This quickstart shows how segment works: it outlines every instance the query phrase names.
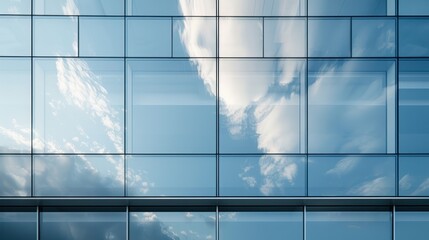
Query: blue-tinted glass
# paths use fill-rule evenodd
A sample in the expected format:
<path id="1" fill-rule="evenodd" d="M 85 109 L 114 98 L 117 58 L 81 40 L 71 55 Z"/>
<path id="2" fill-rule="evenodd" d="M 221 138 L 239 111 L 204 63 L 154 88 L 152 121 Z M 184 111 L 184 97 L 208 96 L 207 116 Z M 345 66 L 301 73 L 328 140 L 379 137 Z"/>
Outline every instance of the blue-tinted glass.
<path id="1" fill-rule="evenodd" d="M 263 29 L 262 22 L 262 18 L 225 18 L 220 18 L 219 35 L 219 49 L 221 57 L 262 57 L 263 38 L 263 34 L 262 29 Z"/>
<path id="2" fill-rule="evenodd" d="M 187 18 L 174 18 L 173 35 L 173 57 L 216 57 L 216 18 L 209 18 L 189 17 Z"/>
<path id="3" fill-rule="evenodd" d="M 216 160 L 214 156 L 133 156 L 127 158 L 127 195 L 132 196 L 212 196 L 216 194 Z"/>
<path id="4" fill-rule="evenodd" d="M 117 153 L 123 152 L 124 92 L 124 61 L 119 59 L 79 59 L 71 58 L 59 59 L 34 59 L 34 101 L 34 124 L 33 147 L 35 152 L 55 153 Z"/>
<path id="5" fill-rule="evenodd" d="M 305 166 L 306 162 L 304 157 L 272 155 L 266 155 L 264 156 L 221 156 L 219 165 L 220 169 L 219 177 L 220 191 L 220 196 L 301 196 L 305 195 Z"/>
<path id="6" fill-rule="evenodd" d="M 14 211 L 10 208 L 0 212 L 0 235 L 2 239 L 13 240 L 37 240 L 37 213 L 28 211 Z"/>
<path id="7" fill-rule="evenodd" d="M 395 37 L 395 19 L 365 18 L 354 18 L 352 21 L 352 57 L 395 57 Z"/>
<path id="8" fill-rule="evenodd" d="M 364 16 L 373 15 L 377 16 L 382 15 L 395 15 L 395 0 L 308 0 L 308 12 L 310 16 L 347 16 L 366 15 Z"/>
<path id="9" fill-rule="evenodd" d="M 334 156 L 328 157 L 309 157 L 308 164 L 308 196 L 395 196 L 395 157 L 342 156 L 344 157 Z"/>
<path id="10" fill-rule="evenodd" d="M 16 153 L 20 152 L 29 153 L 31 150 L 31 70 L 31 60 L 28 58 L 1 58 L 0 61 L 0 143 L 0 153 Z"/>
<path id="11" fill-rule="evenodd" d="M 127 56 L 134 57 L 171 57 L 171 38 L 172 40 L 171 32 L 172 22 L 171 18 L 127 18 Z"/>
<path id="12" fill-rule="evenodd" d="M 398 0 L 399 2 L 399 14 L 402 15 L 429 15 L 429 5 L 427 0 Z"/>
<path id="13" fill-rule="evenodd" d="M 34 4 L 34 14 L 55 15 L 124 15 L 124 0 L 33 0 Z"/>
<path id="14" fill-rule="evenodd" d="M 34 156 L 34 194 L 37 196 L 124 196 L 124 166 L 123 157 L 119 156 L 110 156 L 81 155 L 77 156 Z"/>
<path id="15" fill-rule="evenodd" d="M 429 171 L 428 173 L 429 165 L 429 156 L 401 156 L 399 159 L 399 196 L 429 196 Z"/>
<path id="16" fill-rule="evenodd" d="M 119 17 L 105 18 L 94 18 L 90 17 L 86 18 L 83 17 L 79 19 L 80 32 L 79 41 L 79 50 L 81 56 L 104 56 L 119 57 L 124 55 L 124 19 Z"/>
<path id="17" fill-rule="evenodd" d="M 215 97 L 216 89 L 216 64 L 214 60 L 206 59 L 193 59 L 191 60 L 129 60 L 127 72 L 128 100 L 127 98 L 128 113 L 127 134 L 128 138 L 127 145 L 127 152 L 138 153 L 214 153 L 216 146 L 216 101 Z"/>
<path id="18" fill-rule="evenodd" d="M 426 240 L 429 235 L 429 212 L 425 211 L 397 211 L 395 214 L 395 240 L 407 240 L 411 239 L 416 240 Z"/>
<path id="19" fill-rule="evenodd" d="M 413 56 L 417 57 L 424 56 L 429 56 L 429 18 L 400 18 L 399 21 L 399 56 L 404 57 Z"/>
<path id="20" fill-rule="evenodd" d="M 216 0 L 189 0 L 185 1 L 181 0 L 127 0 L 127 14 L 130 15 L 160 16 L 216 16 Z"/>
<path id="21" fill-rule="evenodd" d="M 0 1 L 0 14 L 30 14 L 31 12 L 31 0 L 4 0 Z"/>
<path id="22" fill-rule="evenodd" d="M 309 152 L 314 153 L 390 153 L 395 152 L 395 62 L 391 60 L 376 61 L 362 60 L 329 61 L 319 60 L 309 61 L 308 85 L 308 98 L 309 102 L 308 111 L 308 144 Z"/>
<path id="23" fill-rule="evenodd" d="M 254 240 L 266 239 L 275 240 L 282 240 L 286 239 L 291 240 L 299 240 L 303 239 L 303 212 L 295 212 L 221 212 L 219 215 L 219 239 L 226 240 L 235 240 L 239 239 Z"/>
<path id="24" fill-rule="evenodd" d="M 247 0 L 219 0 L 220 14 L 222 16 L 304 16 L 306 13 L 306 0 L 255 0 L 251 1 Z"/>
<path id="25" fill-rule="evenodd" d="M 77 18 L 73 17 L 34 17 L 33 21 L 34 31 L 33 39 L 34 41 L 34 45 L 33 54 L 37 56 L 77 56 L 78 52 L 78 23 Z"/>
<path id="26" fill-rule="evenodd" d="M 305 106 L 303 97 L 300 93 L 305 92 L 305 61 L 299 60 L 257 60 L 253 59 L 243 60 L 220 60 L 220 67 L 219 85 L 220 103 L 220 152 L 225 153 L 299 153 L 305 150 L 305 132 L 301 123 L 305 117 Z"/>
<path id="27" fill-rule="evenodd" d="M 308 51 L 309 57 L 349 57 L 351 48 L 350 45 L 350 19 L 342 18 L 334 19 L 309 19 L 308 26 Z"/>
<path id="28" fill-rule="evenodd" d="M 7 155 L 0 155 L 0 196 L 30 196 L 31 192 L 31 157 L 21 155 L 17 156 Z"/>
<path id="29" fill-rule="evenodd" d="M 0 56 L 31 56 L 31 17 L 6 16 L 2 16 L 0 19 Z"/>
<path id="30" fill-rule="evenodd" d="M 305 19 L 264 19 L 264 57 L 306 57 L 306 23 Z"/>

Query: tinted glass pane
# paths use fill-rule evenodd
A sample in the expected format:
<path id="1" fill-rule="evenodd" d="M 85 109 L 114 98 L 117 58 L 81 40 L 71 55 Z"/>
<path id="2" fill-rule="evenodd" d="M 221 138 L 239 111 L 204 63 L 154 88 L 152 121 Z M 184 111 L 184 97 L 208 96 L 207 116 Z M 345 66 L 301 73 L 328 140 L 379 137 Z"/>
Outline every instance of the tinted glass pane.
<path id="1" fill-rule="evenodd" d="M 220 15 L 225 16 L 304 16 L 306 13 L 306 0 L 250 0 L 219 0 Z"/>
<path id="2" fill-rule="evenodd" d="M 305 91 L 305 62 L 300 60 L 250 60 L 220 60 L 220 84 L 220 152 L 225 153 L 296 153 L 303 152 L 305 148 L 305 134 L 301 122 L 305 117 L 305 104 L 301 104 L 304 100 L 300 93 Z"/>
<path id="3" fill-rule="evenodd" d="M 429 18 L 419 18 L 421 19 L 414 18 L 408 19 L 404 18 L 399 20 L 399 55 L 404 57 L 411 56 L 429 56 Z"/>
<path id="4" fill-rule="evenodd" d="M 31 17 L 26 17 L 2 16 L 0 19 L 0 56 L 31 56 Z"/>
<path id="5" fill-rule="evenodd" d="M 31 192 L 31 156 L 20 156 L 2 155 L 0 158 L 0 196 L 30 196 Z M 1 218 L 1 212 L 0 214 L 0 220 Z M 0 229 L 0 234 L 2 233 Z M 0 225 L 1 230 L 2 228 Z"/>
<path id="6" fill-rule="evenodd" d="M 171 46 L 172 20 L 169 18 L 127 18 L 127 55 L 133 57 L 170 57 L 172 53 L 171 50 L 172 44 Z"/>
<path id="7" fill-rule="evenodd" d="M 80 18 L 79 22 L 80 28 L 79 44 L 80 52 L 81 56 L 124 56 L 124 18 Z"/>
<path id="8" fill-rule="evenodd" d="M 306 57 L 306 23 L 305 19 L 264 19 L 264 57 Z"/>
<path id="9" fill-rule="evenodd" d="M 427 170 L 429 169 L 429 156 L 401 156 L 399 159 L 399 192 L 400 196 L 429 196 L 429 174 Z"/>
<path id="10" fill-rule="evenodd" d="M 344 156 L 342 157 L 332 156 L 330 157 L 310 157 L 308 168 L 308 194 L 311 196 L 395 196 L 395 157 L 370 157 Z"/>
<path id="11" fill-rule="evenodd" d="M 135 156 L 127 158 L 127 195 L 132 196 L 212 196 L 216 194 L 216 161 L 215 157 L 197 156 Z"/>
<path id="12" fill-rule="evenodd" d="M 33 53 L 37 56 L 77 56 L 78 52 L 78 36 L 77 32 L 78 28 L 78 23 L 77 18 L 71 17 L 34 17 L 33 23 L 34 27 L 34 33 L 33 37 L 34 41 L 34 48 Z"/>
<path id="13" fill-rule="evenodd" d="M 34 0 L 34 11 L 36 14 L 67 15 L 124 15 L 124 0 L 64 0 Z"/>
<path id="14" fill-rule="evenodd" d="M 262 34 L 262 19 L 258 18 L 220 18 L 219 35 L 219 49 L 221 57 L 262 57 L 263 38 Z"/>
<path id="15" fill-rule="evenodd" d="M 395 0 L 334 0 L 308 0 L 308 10 L 310 16 L 341 16 L 372 15 L 395 15 Z"/>
<path id="16" fill-rule="evenodd" d="M 216 16 L 216 0 L 189 0 L 185 1 L 177 0 L 127 0 L 127 14 L 130 15 L 162 16 Z"/>
<path id="17" fill-rule="evenodd" d="M 34 64 L 34 133 L 33 146 L 35 152 L 90 153 L 123 152 L 123 128 L 124 78 L 124 61 L 114 59 L 76 59 L 72 58 L 64 59 L 35 59 Z"/>
<path id="18" fill-rule="evenodd" d="M 204 59 L 192 59 L 191 61 L 185 60 L 170 61 L 162 60 L 128 60 L 127 80 L 128 92 L 128 118 L 127 128 L 128 134 L 127 151 L 135 153 L 214 153 L 216 145 L 216 100 L 214 95 L 216 91 L 216 65 L 214 60 Z"/>
<path id="19" fill-rule="evenodd" d="M 10 240 L 20 240 L 24 239 L 29 240 L 37 240 L 37 228 L 36 230 L 37 213 L 23 210 L 24 211 L 18 211 L 14 212 L 10 207 L 4 211 L 0 211 L 0 236 L 5 239 Z"/>
<path id="20" fill-rule="evenodd" d="M 27 58 L 11 59 L 13 58 L 1 58 L 0 61 L 0 123 L 0 153 L 4 153 L 31 152 L 31 143 L 31 60 Z"/>
<path id="21" fill-rule="evenodd" d="M 31 12 L 31 0 L 19 0 L 21 1 L 13 0 L 3 0 L 1 1 L 0 2 L 0 14 L 30 14 Z"/>
<path id="22" fill-rule="evenodd" d="M 220 161 L 220 196 L 301 196 L 305 195 L 305 166 L 306 162 L 304 157 L 265 155 L 267 156 L 221 156 Z"/>
<path id="23" fill-rule="evenodd" d="M 408 212 L 402 211 L 397 211 L 395 215 L 395 240 L 406 240 L 410 239 L 417 240 L 426 240 L 429 235 L 429 212 L 412 211 Z"/>
<path id="24" fill-rule="evenodd" d="M 309 152 L 318 153 L 390 153 L 395 151 L 395 61 L 323 61 L 315 60 L 309 62 L 309 85 L 308 94 L 309 104 L 308 129 Z"/>
<path id="25" fill-rule="evenodd" d="M 286 239 L 295 240 L 299 240 L 303 239 L 303 212 L 221 212 L 219 215 L 219 239 L 226 240 L 234 240 L 238 239 L 257 240 L 263 239 L 278 240 Z"/>
<path id="26" fill-rule="evenodd" d="M 337 19 L 309 19 L 308 26 L 308 51 L 309 57 L 349 57 L 351 48 L 350 45 L 350 19 L 339 18 Z"/>
<path id="27" fill-rule="evenodd" d="M 429 15 L 429 5 L 427 1 L 428 0 L 398 0 L 399 2 L 399 14 L 402 15 Z"/>
<path id="28" fill-rule="evenodd" d="M 353 27 L 352 28 L 352 53 L 353 57 L 391 57 L 395 56 L 395 19 L 374 19 L 357 18 L 352 20 Z"/>

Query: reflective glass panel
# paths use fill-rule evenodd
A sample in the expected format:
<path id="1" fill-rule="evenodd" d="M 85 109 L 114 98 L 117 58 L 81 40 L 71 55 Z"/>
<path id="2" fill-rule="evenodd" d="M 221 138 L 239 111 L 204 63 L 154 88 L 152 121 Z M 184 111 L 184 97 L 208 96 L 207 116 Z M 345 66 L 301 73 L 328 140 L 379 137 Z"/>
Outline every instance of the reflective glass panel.
<path id="1" fill-rule="evenodd" d="M 119 156 L 112 156 L 80 155 L 70 156 L 34 156 L 34 195 L 39 196 L 124 196 L 124 166 L 123 157 Z"/>
<path id="2" fill-rule="evenodd" d="M 306 23 L 305 19 L 264 19 L 264 57 L 306 57 Z"/>
<path id="3" fill-rule="evenodd" d="M 429 5 L 427 1 L 428 0 L 398 0 L 399 2 L 399 14 L 402 15 L 429 15 Z"/>
<path id="4" fill-rule="evenodd" d="M 127 18 L 127 56 L 134 57 L 171 57 L 172 52 L 171 47 L 172 47 L 171 40 L 172 39 L 171 32 L 172 22 L 171 18 Z"/>
<path id="5" fill-rule="evenodd" d="M 124 56 L 124 20 L 122 17 L 102 18 L 85 18 L 83 17 L 79 19 L 79 24 L 80 28 L 79 33 L 79 52 L 81 56 L 106 56 L 117 57 Z"/>
<path id="6" fill-rule="evenodd" d="M 31 0 L 18 0 L 20 1 L 14 0 L 3 0 L 1 1 L 0 2 L 0 14 L 30 14 L 31 12 Z"/>
<path id="7" fill-rule="evenodd" d="M 429 18 L 403 18 L 399 20 L 399 56 L 404 57 L 413 56 L 417 57 L 424 56 L 429 56 Z"/>
<path id="8" fill-rule="evenodd" d="M 127 0 L 127 14 L 130 15 L 160 16 L 216 16 L 216 0 L 185 0 L 187 1 L 179 0 Z"/>
<path id="9" fill-rule="evenodd" d="M 11 16 L 0 16 L 0 56 L 31 56 L 31 17 Z"/>
<path id="10" fill-rule="evenodd" d="M 308 51 L 309 57 L 350 57 L 351 46 L 350 45 L 350 19 L 346 18 L 328 19 L 313 19 L 308 19 Z"/>
<path id="11" fill-rule="evenodd" d="M 31 60 L 28 58 L 1 58 L 0 61 L 0 143 L 0 153 L 16 153 L 20 152 L 29 153 L 31 150 Z"/>
<path id="12" fill-rule="evenodd" d="M 395 62 L 391 60 L 380 61 L 358 60 L 332 61 L 314 60 L 309 62 L 308 85 L 309 112 L 308 121 L 309 153 L 390 153 L 395 152 Z"/>
<path id="13" fill-rule="evenodd" d="M 429 212 L 416 209 L 415 211 L 396 211 L 395 216 L 395 240 L 407 240 L 411 239 L 416 240 L 426 240 L 429 235 Z"/>
<path id="14" fill-rule="evenodd" d="M 262 57 L 263 38 L 263 34 L 262 29 L 263 29 L 262 22 L 262 18 L 220 18 L 219 35 L 219 45 L 220 57 Z"/>
<path id="15" fill-rule="evenodd" d="M 124 15 L 124 0 L 34 0 L 34 10 L 35 14 L 54 15 Z"/>
<path id="16" fill-rule="evenodd" d="M 59 59 L 34 59 L 34 131 L 33 146 L 35 152 L 55 153 L 114 153 L 123 152 L 124 87 L 124 60 L 112 59 L 79 59 L 71 58 Z"/>
<path id="17" fill-rule="evenodd" d="M 2 239 L 13 240 L 37 240 L 37 214 L 35 210 L 31 212 L 31 209 L 21 208 L 17 209 L 9 207 L 5 207 L 0 209 L 0 235 Z"/>
<path id="18" fill-rule="evenodd" d="M 299 153 L 305 151 L 305 136 L 304 125 L 300 123 L 305 119 L 305 100 L 301 93 L 305 93 L 305 60 L 270 60 L 243 59 L 225 60 L 220 60 L 219 92 L 220 96 L 220 152 L 225 153 Z"/>
<path id="19" fill-rule="evenodd" d="M 220 175 L 219 180 L 221 196 L 305 196 L 305 177 L 306 165 L 305 157 L 286 156 L 274 155 L 266 155 L 264 156 L 221 156 L 219 165 L 220 167 Z"/>
<path id="20" fill-rule="evenodd" d="M 128 110 L 127 137 L 127 151 L 134 153 L 214 153 L 216 146 L 216 64 L 214 60 L 206 59 L 194 59 L 190 60 L 128 60 L 127 79 L 128 93 L 127 102 Z"/>
<path id="21" fill-rule="evenodd" d="M 35 16 L 33 20 L 34 30 L 33 38 L 34 42 L 34 47 L 33 51 L 34 55 L 39 56 L 77 56 L 78 52 L 78 23 L 77 18 L 73 17 L 37 17 Z"/>
<path id="22" fill-rule="evenodd" d="M 399 151 L 403 153 L 429 153 L 429 125 L 427 124 L 429 121 L 429 61 L 409 60 L 402 60 L 399 64 Z"/>
<path id="23" fill-rule="evenodd" d="M 310 16 L 360 16 L 364 15 L 367 16 L 372 15 L 376 16 L 391 15 L 395 15 L 395 0 L 308 0 L 308 12 Z"/>
<path id="24" fill-rule="evenodd" d="M 287 239 L 290 240 L 299 240 L 303 239 L 303 213 L 298 211 L 294 212 L 219 212 L 219 239 L 226 240 L 246 239 L 247 240 L 258 240 L 262 239 L 279 240 Z"/>
<path id="25" fill-rule="evenodd" d="M 220 14 L 222 16 L 305 16 L 306 12 L 306 0 L 219 0 Z"/>
<path id="26" fill-rule="evenodd" d="M 429 171 L 428 173 L 429 165 L 429 156 L 400 156 L 399 161 L 399 196 L 429 196 Z"/>
<path id="27" fill-rule="evenodd" d="M 311 196 L 395 196 L 395 157 L 382 157 L 360 156 L 331 156 L 329 157 L 309 157 L 308 164 L 308 195 Z"/>
<path id="28" fill-rule="evenodd" d="M 216 193 L 216 158 L 213 156 L 131 156 L 127 158 L 127 196 L 214 196 Z"/>
<path id="29" fill-rule="evenodd" d="M 31 157 L 21 155 L 17 156 L 7 155 L 0 155 L 0 196 L 31 196 Z M 0 229 L 0 236 L 2 236 L 1 233 Z"/>

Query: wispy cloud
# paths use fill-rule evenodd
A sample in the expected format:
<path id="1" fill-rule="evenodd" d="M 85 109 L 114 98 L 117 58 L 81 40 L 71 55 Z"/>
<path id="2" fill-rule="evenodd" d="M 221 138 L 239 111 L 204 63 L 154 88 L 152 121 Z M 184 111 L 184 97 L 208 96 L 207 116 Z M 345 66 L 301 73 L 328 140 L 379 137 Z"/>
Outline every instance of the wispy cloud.
<path id="1" fill-rule="evenodd" d="M 326 174 L 343 175 L 348 173 L 352 171 L 357 165 L 360 161 L 360 159 L 356 157 L 347 157 L 343 158 L 339 161 L 337 163 L 334 167 L 335 168 L 329 169 L 326 173 Z"/>

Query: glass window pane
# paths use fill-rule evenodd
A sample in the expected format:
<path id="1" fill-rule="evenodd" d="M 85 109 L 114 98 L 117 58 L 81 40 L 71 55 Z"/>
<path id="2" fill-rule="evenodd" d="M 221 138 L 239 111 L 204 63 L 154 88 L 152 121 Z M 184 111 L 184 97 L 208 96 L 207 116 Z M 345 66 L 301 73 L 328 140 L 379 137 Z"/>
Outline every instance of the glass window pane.
<path id="1" fill-rule="evenodd" d="M 17 156 L 7 155 L 0 155 L 0 196 L 31 196 L 31 157 L 21 155 Z M 5 236 L 1 234 L 1 229 L 0 231 L 0 236 Z"/>
<path id="2" fill-rule="evenodd" d="M 306 23 L 305 19 L 264 19 L 264 57 L 306 57 Z"/>
<path id="3" fill-rule="evenodd" d="M 308 0 L 308 11 L 310 16 L 372 16 L 395 15 L 395 0 Z"/>
<path id="4" fill-rule="evenodd" d="M 21 1 L 13 0 L 4 0 L 0 1 L 0 14 L 31 14 L 31 0 L 19 0 Z"/>
<path id="5" fill-rule="evenodd" d="M 234 240 L 238 239 L 255 240 L 265 239 L 276 240 L 281 240 L 285 239 L 292 240 L 299 240 L 303 239 L 303 213 L 298 211 L 294 212 L 223 212 L 219 213 L 219 239 L 226 240 Z"/>
<path id="6" fill-rule="evenodd" d="M 427 171 L 429 168 L 429 156 L 401 156 L 399 159 L 399 196 L 429 196 L 429 186 L 428 188 L 429 180 L 429 172 Z"/>
<path id="7" fill-rule="evenodd" d="M 221 156 L 219 165 L 220 167 L 220 177 L 219 181 L 220 187 L 220 196 L 305 196 L 305 180 L 306 162 L 304 157 L 272 155 L 266 155 L 264 156 Z"/>
<path id="8" fill-rule="evenodd" d="M 64 0 L 34 0 L 34 10 L 35 14 L 52 15 L 124 15 L 124 0 Z"/>
<path id="9" fill-rule="evenodd" d="M 342 18 L 335 19 L 309 19 L 308 26 L 308 51 L 309 57 L 350 57 L 351 46 L 350 45 L 350 19 Z"/>
<path id="10" fill-rule="evenodd" d="M 127 15 L 134 15 L 157 16 L 216 16 L 216 0 L 189 0 L 185 1 L 173 0 L 127 0 Z"/>
<path id="11" fill-rule="evenodd" d="M 173 61 L 159 60 L 129 60 L 127 72 L 128 100 L 128 118 L 127 129 L 128 133 L 127 152 L 136 153 L 214 153 L 216 146 L 216 61 L 209 59 L 194 59 Z"/>
<path id="12" fill-rule="evenodd" d="M 391 157 L 345 156 L 341 157 L 337 156 L 332 156 L 328 157 L 309 157 L 308 174 L 308 196 L 395 196 L 395 157 Z"/>
<path id="13" fill-rule="evenodd" d="M 398 0 L 399 2 L 399 14 L 402 15 L 429 15 L 429 5 L 427 1 L 428 0 Z"/>
<path id="14" fill-rule="evenodd" d="M 82 17 L 79 21 L 80 29 L 79 44 L 80 56 L 106 56 L 117 57 L 124 56 L 124 19 L 112 17 L 113 18 L 86 18 Z"/>
<path id="15" fill-rule="evenodd" d="M 172 23 L 170 18 L 127 18 L 127 56 L 134 57 L 171 57 L 172 52 L 171 49 L 172 45 L 171 43 Z"/>
<path id="16" fill-rule="evenodd" d="M 127 196 L 214 196 L 216 193 L 216 160 L 214 156 L 133 156 L 127 158 Z"/>
<path id="17" fill-rule="evenodd" d="M 411 239 L 416 240 L 426 240 L 429 235 L 429 212 L 425 211 L 415 210 L 417 211 L 397 211 L 395 215 L 395 240 L 407 240 Z"/>
<path id="18" fill-rule="evenodd" d="M 0 16 L 0 56 L 31 56 L 31 17 L 9 16 Z"/>
<path id="19" fill-rule="evenodd" d="M 352 53 L 353 57 L 395 57 L 395 47 L 396 43 L 395 38 L 395 19 L 385 19 L 375 18 L 371 19 L 359 18 L 354 18 L 352 21 Z"/>
<path id="20" fill-rule="evenodd" d="M 419 18 L 421 19 L 413 18 L 404 18 L 399 20 L 399 56 L 404 57 L 413 56 L 417 57 L 422 56 L 429 56 L 429 18 Z"/>
<path id="21" fill-rule="evenodd" d="M 193 17 L 191 18 L 174 18 L 173 29 L 173 57 L 216 57 L 216 18 L 203 18 Z"/>
<path id="22" fill-rule="evenodd" d="M 0 235 L 3 239 L 12 240 L 37 240 L 37 214 L 35 210 L 24 208 L 17 208 L 5 207 L 0 209 Z"/>
<path id="23" fill-rule="evenodd" d="M 31 60 L 28 58 L 1 58 L 0 61 L 0 122 L 0 153 L 29 153 L 31 150 Z"/>
<path id="24" fill-rule="evenodd" d="M 33 37 L 34 41 L 34 48 L 33 53 L 37 56 L 77 56 L 78 52 L 78 32 L 78 23 L 77 18 L 73 17 L 34 17 L 34 33 Z"/>
<path id="25" fill-rule="evenodd" d="M 220 18 L 219 35 L 219 49 L 221 57 L 262 57 L 263 38 L 262 33 L 262 18 Z"/>
<path id="26" fill-rule="evenodd" d="M 401 153 L 429 153 L 429 125 L 427 124 L 429 121 L 429 61 L 409 60 L 401 60 L 399 66 L 399 147 Z"/>
<path id="27" fill-rule="evenodd" d="M 309 81 L 308 94 L 309 103 L 308 130 L 309 152 L 314 153 L 393 153 L 395 149 L 395 61 L 391 60 L 379 61 L 358 60 L 332 61 L 315 60 L 309 62 L 308 83 Z"/>
<path id="28" fill-rule="evenodd" d="M 39 196 L 124 196 L 124 166 L 123 157 L 119 156 L 104 156 L 86 155 L 73 156 L 34 156 L 34 195 Z"/>
<path id="29" fill-rule="evenodd" d="M 71 58 L 59 59 L 35 59 L 34 64 L 34 131 L 33 146 L 35 152 L 50 153 L 123 153 L 124 85 L 124 61 L 117 59 L 77 59 Z"/>
<path id="30" fill-rule="evenodd" d="M 306 0 L 250 0 L 219 0 L 220 14 L 222 16 L 306 16 Z"/>
<path id="31" fill-rule="evenodd" d="M 299 153 L 305 151 L 305 133 L 302 122 L 305 118 L 305 104 L 300 104 L 306 99 L 300 94 L 305 92 L 305 61 L 299 60 L 227 60 L 220 60 L 219 92 L 220 96 L 220 152 L 225 153 Z"/>

